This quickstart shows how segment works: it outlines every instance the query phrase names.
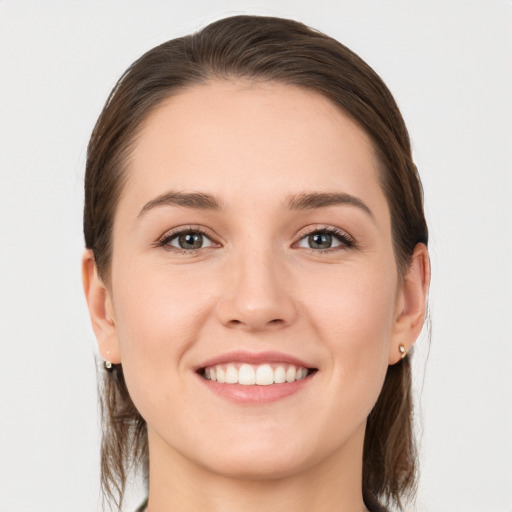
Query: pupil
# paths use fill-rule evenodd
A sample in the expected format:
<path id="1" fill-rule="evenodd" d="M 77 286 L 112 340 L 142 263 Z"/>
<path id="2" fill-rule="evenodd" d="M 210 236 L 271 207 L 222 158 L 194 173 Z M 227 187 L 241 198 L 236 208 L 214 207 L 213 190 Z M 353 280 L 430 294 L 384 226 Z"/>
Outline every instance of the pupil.
<path id="1" fill-rule="evenodd" d="M 179 236 L 179 244 L 181 248 L 186 249 L 196 249 L 201 248 L 202 244 L 202 234 L 198 233 L 186 233 L 188 234 L 183 234 Z"/>
<path id="2" fill-rule="evenodd" d="M 317 234 L 310 235 L 309 238 L 310 247 L 314 248 L 325 249 L 330 248 L 332 244 L 332 237 L 330 234 L 322 233 L 315 233 Z"/>

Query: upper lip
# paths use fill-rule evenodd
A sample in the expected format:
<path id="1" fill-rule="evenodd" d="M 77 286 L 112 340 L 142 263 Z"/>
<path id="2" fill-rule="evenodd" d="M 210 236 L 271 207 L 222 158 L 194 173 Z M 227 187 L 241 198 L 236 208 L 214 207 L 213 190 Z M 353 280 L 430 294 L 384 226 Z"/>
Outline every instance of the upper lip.
<path id="1" fill-rule="evenodd" d="M 265 363 L 283 363 L 311 369 L 314 367 L 299 358 L 283 353 L 273 351 L 269 351 L 256 353 L 244 351 L 233 351 L 208 359 L 195 368 L 197 370 L 222 364 L 233 363 L 237 362 L 257 365 Z"/>

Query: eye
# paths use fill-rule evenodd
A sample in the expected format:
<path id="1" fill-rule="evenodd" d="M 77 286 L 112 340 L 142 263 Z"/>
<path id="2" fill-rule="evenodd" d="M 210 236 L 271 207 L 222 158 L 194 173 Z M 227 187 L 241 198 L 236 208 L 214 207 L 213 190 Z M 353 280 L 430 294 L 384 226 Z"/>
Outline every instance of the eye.
<path id="1" fill-rule="evenodd" d="M 338 247 L 350 248 L 355 245 L 354 241 L 348 234 L 341 230 L 334 228 L 326 228 L 314 231 L 301 238 L 297 244 L 298 247 L 316 250 L 326 250 Z"/>
<path id="2" fill-rule="evenodd" d="M 184 251 L 194 251 L 205 248 L 210 247 L 214 245 L 213 241 L 204 233 L 199 230 L 194 230 L 188 229 L 166 235 L 159 243 L 160 246 L 167 247 L 172 247 Z"/>

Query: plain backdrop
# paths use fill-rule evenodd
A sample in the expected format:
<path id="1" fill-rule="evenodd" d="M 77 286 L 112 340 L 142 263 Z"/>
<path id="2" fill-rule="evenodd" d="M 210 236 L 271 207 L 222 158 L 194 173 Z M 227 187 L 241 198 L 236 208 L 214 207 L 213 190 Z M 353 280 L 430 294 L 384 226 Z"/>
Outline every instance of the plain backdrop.
<path id="1" fill-rule="evenodd" d="M 512 250 L 512 148 L 512 2 L 503 0 L 459 1 L 247 1 L 243 0 L 165 1 L 42 1 L 0 0 L 0 512 L 90 512 L 99 510 L 98 427 L 94 358 L 95 348 L 80 282 L 82 184 L 87 139 L 105 100 L 118 77 L 133 60 L 158 43 L 196 30 L 215 19 L 242 12 L 295 18 L 340 40 L 372 65 L 394 93 L 408 125 L 425 190 L 427 215 L 430 225 L 433 274 L 430 305 L 433 326 L 431 345 L 425 335 L 418 342 L 415 364 L 418 413 L 422 423 L 421 477 L 417 512 L 512 512 Z M 134 492 L 125 510 L 132 510 L 139 497 Z"/>

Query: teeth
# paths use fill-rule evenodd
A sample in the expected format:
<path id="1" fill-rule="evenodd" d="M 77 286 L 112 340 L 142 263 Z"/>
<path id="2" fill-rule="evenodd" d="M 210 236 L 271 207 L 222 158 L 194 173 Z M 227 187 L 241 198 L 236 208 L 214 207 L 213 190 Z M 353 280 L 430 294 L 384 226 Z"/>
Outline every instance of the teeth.
<path id="1" fill-rule="evenodd" d="M 307 368 L 280 364 L 276 365 L 266 364 L 259 365 L 241 364 L 230 363 L 226 365 L 220 365 L 209 367 L 204 370 L 204 377 L 209 380 L 215 381 L 222 383 L 248 385 L 265 385 L 289 383 L 304 379 L 308 374 Z"/>
<path id="2" fill-rule="evenodd" d="M 286 371 L 284 367 L 283 366 L 279 366 L 275 369 L 274 374 L 274 382 L 277 383 L 282 383 L 286 382 Z"/>
<path id="3" fill-rule="evenodd" d="M 234 365 L 228 365 L 226 369 L 226 376 L 225 374 L 226 379 L 226 383 L 231 384 L 238 383 L 239 381 L 239 373 L 237 369 Z"/>
<path id="4" fill-rule="evenodd" d="M 255 379 L 257 385 L 270 385 L 274 383 L 274 373 L 272 369 L 269 365 L 265 364 L 257 367 Z"/>
<path id="5" fill-rule="evenodd" d="M 239 370 L 238 383 L 244 385 L 254 385 L 256 382 L 256 377 L 254 369 L 249 364 L 243 364 Z"/>
<path id="6" fill-rule="evenodd" d="M 293 366 L 291 366 L 287 369 L 286 374 L 286 381 L 289 383 L 294 382 L 296 379 L 296 368 Z"/>
<path id="7" fill-rule="evenodd" d="M 226 381 L 226 376 L 225 372 L 223 368 L 219 366 L 219 367 L 216 368 L 216 376 L 217 382 L 221 383 L 225 383 Z"/>

